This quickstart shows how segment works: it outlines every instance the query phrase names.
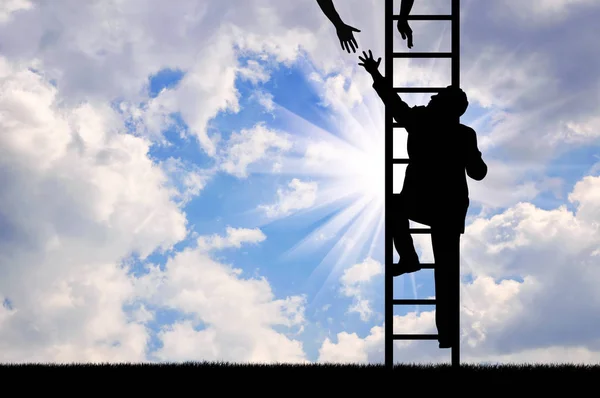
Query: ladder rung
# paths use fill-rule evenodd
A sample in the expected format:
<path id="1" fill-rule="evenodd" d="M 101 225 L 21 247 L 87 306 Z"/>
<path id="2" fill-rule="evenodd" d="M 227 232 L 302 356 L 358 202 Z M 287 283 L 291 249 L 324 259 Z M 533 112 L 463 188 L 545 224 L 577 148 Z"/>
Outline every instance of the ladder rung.
<path id="1" fill-rule="evenodd" d="M 446 88 L 440 87 L 394 87 L 394 91 L 397 93 L 437 93 L 445 89 Z"/>
<path id="2" fill-rule="evenodd" d="M 410 20 L 452 20 L 453 16 L 451 15 L 408 15 L 410 16 L 403 17 L 403 19 Z M 397 20 L 400 19 L 400 15 L 393 15 L 393 20 Z"/>
<path id="3" fill-rule="evenodd" d="M 420 266 L 421 269 L 435 269 L 435 263 L 421 263 Z"/>
<path id="4" fill-rule="evenodd" d="M 394 159 L 393 160 L 393 164 L 409 164 L 410 160 L 411 159 L 405 158 L 396 158 Z"/>
<path id="5" fill-rule="evenodd" d="M 393 52 L 393 58 L 452 58 L 452 52 L 413 52 L 415 53 L 407 52 Z"/>
<path id="6" fill-rule="evenodd" d="M 409 232 L 412 234 L 426 234 L 431 233 L 431 228 L 409 228 Z"/>
<path id="7" fill-rule="evenodd" d="M 438 335 L 436 334 L 394 334 L 393 337 L 394 340 L 436 340 L 438 339 Z"/>
<path id="8" fill-rule="evenodd" d="M 433 299 L 393 299 L 393 305 L 435 305 L 437 300 Z"/>

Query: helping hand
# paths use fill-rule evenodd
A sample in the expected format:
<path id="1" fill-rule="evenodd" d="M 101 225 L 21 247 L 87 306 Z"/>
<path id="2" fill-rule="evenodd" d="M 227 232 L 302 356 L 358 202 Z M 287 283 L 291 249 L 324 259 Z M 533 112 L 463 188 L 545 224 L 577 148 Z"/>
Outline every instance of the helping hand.
<path id="1" fill-rule="evenodd" d="M 367 55 L 363 50 L 363 57 L 359 56 L 359 60 L 362 62 L 357 65 L 363 66 L 367 72 L 371 74 L 378 70 L 381 61 L 381 57 L 380 56 L 376 62 L 374 59 L 371 50 L 369 50 L 369 55 Z"/>
<path id="2" fill-rule="evenodd" d="M 356 48 L 358 48 L 358 45 L 353 35 L 353 32 L 360 32 L 360 30 L 346 24 L 342 24 L 336 28 L 338 38 L 342 47 L 342 49 L 346 49 L 349 54 L 350 52 L 350 47 L 355 54 Z"/>
<path id="3" fill-rule="evenodd" d="M 406 40 L 408 37 L 407 44 L 408 48 L 412 48 L 413 46 L 413 39 L 412 30 L 408 24 L 408 20 L 404 19 L 399 19 L 397 24 L 397 28 L 401 35 L 403 40 Z"/>

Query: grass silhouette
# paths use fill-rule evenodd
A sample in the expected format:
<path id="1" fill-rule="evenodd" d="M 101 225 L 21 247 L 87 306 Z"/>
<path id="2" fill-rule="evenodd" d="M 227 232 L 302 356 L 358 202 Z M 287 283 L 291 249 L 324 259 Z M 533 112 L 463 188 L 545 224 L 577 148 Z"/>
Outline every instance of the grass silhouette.
<path id="1" fill-rule="evenodd" d="M 473 389 L 480 385 L 487 394 L 500 395 L 502 390 L 510 393 L 530 391 L 539 396 L 551 395 L 565 388 L 573 395 L 583 395 L 596 389 L 600 374 L 600 365 L 550 364 L 517 364 L 511 365 L 465 364 L 456 369 L 449 364 L 397 364 L 391 371 L 382 364 L 268 364 L 213 362 L 151 363 L 69 363 L 61 364 L 25 363 L 0 365 L 0 373 L 6 381 L 28 379 L 55 380 L 58 387 L 66 380 L 77 385 L 94 385 L 94 393 L 100 394 L 100 389 L 106 389 L 111 396 L 116 393 L 141 395 L 139 388 L 147 389 L 150 396 L 171 394 L 175 384 L 185 392 L 192 386 L 201 385 L 208 390 L 213 386 L 230 394 L 248 394 L 250 390 L 274 393 L 278 391 L 291 392 L 295 395 L 347 395 L 351 397 L 364 394 L 384 394 L 389 385 L 401 389 L 405 395 L 435 390 L 453 391 Z M 43 389 L 47 387 L 44 383 L 30 383 L 29 387 Z M 132 380 L 145 381 L 131 384 Z"/>
<path id="2" fill-rule="evenodd" d="M 297 364 L 277 363 L 273 364 L 247 363 L 212 362 L 147 362 L 145 363 L 55 363 L 27 363 L 1 364 L 0 368 L 131 368 L 193 368 L 211 370 L 221 369 L 226 370 L 244 369 L 249 370 L 269 369 L 276 370 L 303 371 L 337 370 L 342 371 L 370 371 L 383 372 L 387 370 L 383 364 L 335 364 L 331 363 L 309 364 Z M 448 364 L 396 364 L 392 370 L 396 372 L 452 372 L 457 370 L 467 373 L 492 373 L 503 372 L 526 373 L 545 373 L 552 372 L 589 373 L 600 374 L 600 365 L 556 364 L 525 364 L 485 365 L 463 364 L 457 369 Z"/>

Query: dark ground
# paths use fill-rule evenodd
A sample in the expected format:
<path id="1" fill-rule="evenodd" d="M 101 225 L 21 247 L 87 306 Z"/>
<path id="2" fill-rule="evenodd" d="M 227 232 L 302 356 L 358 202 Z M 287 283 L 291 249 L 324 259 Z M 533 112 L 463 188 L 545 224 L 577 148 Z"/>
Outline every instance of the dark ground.
<path id="1" fill-rule="evenodd" d="M 147 364 L 84 364 L 56 365 L 34 364 L 0 365 L 0 377 L 6 397 L 47 395 L 51 393 L 66 396 L 150 397 L 169 397 L 186 394 L 203 397 L 223 397 L 234 396 L 246 398 L 251 395 L 283 397 L 345 398 L 430 397 L 438 394 L 468 396 L 473 395 L 487 397 L 505 396 L 511 398 L 530 396 L 543 398 L 553 396 L 599 396 L 600 366 L 554 365 L 539 365 L 489 366 L 463 365 L 457 369 L 447 365 L 398 365 L 392 371 L 381 365 L 256 365 L 217 363 Z"/>

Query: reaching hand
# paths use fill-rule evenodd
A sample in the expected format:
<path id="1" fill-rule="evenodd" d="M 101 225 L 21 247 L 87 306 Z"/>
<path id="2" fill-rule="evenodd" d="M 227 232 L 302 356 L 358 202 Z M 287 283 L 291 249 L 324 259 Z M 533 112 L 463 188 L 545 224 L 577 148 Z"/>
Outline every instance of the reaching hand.
<path id="1" fill-rule="evenodd" d="M 363 54 L 364 58 L 360 56 L 359 55 L 359 60 L 362 62 L 357 65 L 363 66 L 367 72 L 371 74 L 376 71 L 377 71 L 381 61 L 381 57 L 380 56 L 376 62 L 374 59 L 371 50 L 369 50 L 369 55 L 367 55 L 363 50 Z"/>
<path id="2" fill-rule="evenodd" d="M 355 54 L 356 48 L 358 48 L 358 45 L 353 35 L 353 32 L 360 32 L 360 30 L 346 24 L 342 24 L 336 28 L 338 38 L 339 38 L 342 49 L 345 49 L 350 54 L 350 47 Z"/>
<path id="3" fill-rule="evenodd" d="M 408 48 L 412 48 L 413 46 L 413 39 L 412 30 L 408 24 L 408 20 L 404 19 L 399 19 L 397 25 L 398 30 L 400 33 L 403 40 L 404 40 L 408 39 L 407 44 Z"/>

